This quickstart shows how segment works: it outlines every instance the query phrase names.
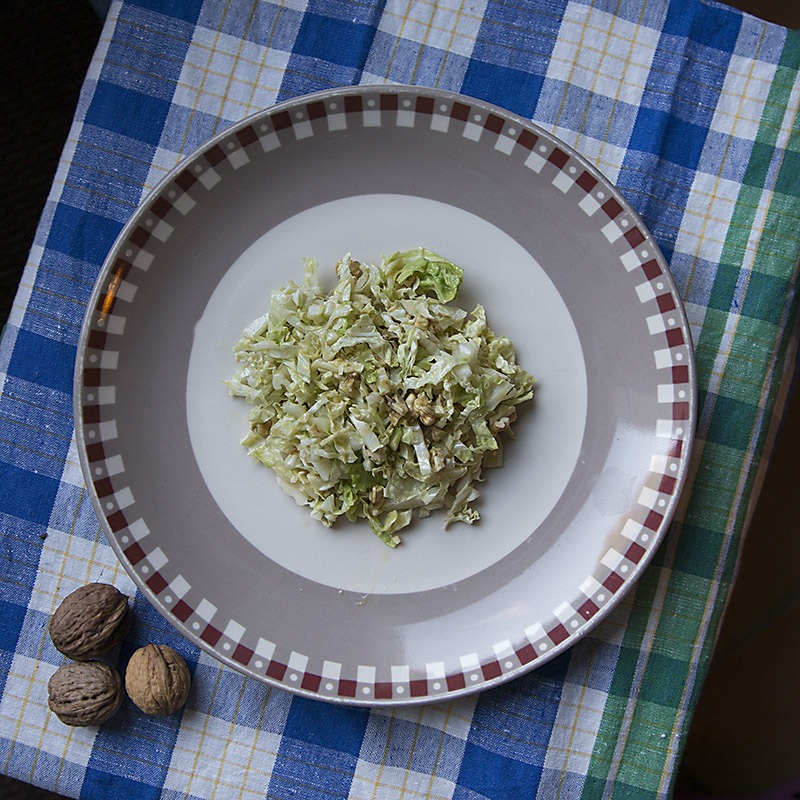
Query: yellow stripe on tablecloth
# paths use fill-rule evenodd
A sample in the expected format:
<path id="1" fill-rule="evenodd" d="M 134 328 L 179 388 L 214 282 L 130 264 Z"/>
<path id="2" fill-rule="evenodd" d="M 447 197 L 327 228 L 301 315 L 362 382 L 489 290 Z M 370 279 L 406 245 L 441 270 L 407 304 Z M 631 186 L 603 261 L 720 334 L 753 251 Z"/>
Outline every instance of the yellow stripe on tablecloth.
<path id="1" fill-rule="evenodd" d="M 591 643 L 591 652 L 585 664 L 584 681 L 568 680 L 572 686 L 580 686 L 580 694 L 576 703 L 569 703 L 565 696 L 567 692 L 563 691 L 550 739 L 546 759 L 546 768 L 560 771 L 556 794 L 554 800 L 559 800 L 562 796 L 563 781 L 568 771 L 580 773 L 584 771 L 571 768 L 570 761 L 576 757 L 585 760 L 588 765 L 591 758 L 591 749 L 587 752 L 575 748 L 574 743 L 577 737 L 579 741 L 583 741 L 583 735 L 588 735 L 594 742 L 599 724 L 593 729 L 579 728 L 584 707 L 601 718 L 604 711 L 584 704 L 588 690 L 587 680 L 593 669 L 597 647 L 596 643 Z M 558 723 L 559 716 L 566 711 L 571 712 L 572 720 L 570 724 Z M 562 748 L 558 743 L 559 730 L 566 732 L 567 740 Z M 564 758 L 553 764 L 557 753 L 562 753 Z M 604 691 L 603 695 L 606 700 L 608 696 Z"/>
<path id="2" fill-rule="evenodd" d="M 152 169 L 160 169 L 165 175 L 171 167 L 158 165 L 148 160 L 141 159 L 126 153 L 122 153 L 104 147 L 94 142 L 80 141 L 69 136 L 66 141 L 66 145 L 74 150 L 78 144 L 87 149 L 91 149 L 103 154 Z M 60 177 L 61 169 L 52 182 L 54 187 L 69 187 L 83 192 L 91 196 L 102 196 L 112 200 L 116 203 L 134 208 L 138 207 L 138 203 L 94 192 L 81 185 L 72 183 Z M 114 172 L 114 179 L 136 186 L 142 186 L 138 181 L 130 180 Z M 73 159 L 66 164 L 65 175 L 73 165 L 77 165 L 84 169 L 93 169 L 75 160 L 73 155 Z M 36 264 L 37 271 L 47 270 L 46 264 Z M 153 188 L 155 184 L 145 184 L 143 188 L 147 191 Z"/>
<path id="3" fill-rule="evenodd" d="M 410 0 L 403 15 L 395 15 L 400 21 L 400 27 L 396 34 L 395 42 L 387 63 L 386 72 L 383 78 L 388 79 L 392 67 L 401 41 L 403 37 L 406 23 L 412 21 L 409 12 L 415 0 Z M 387 15 L 386 9 L 383 14 Z"/>
<path id="4" fill-rule="evenodd" d="M 247 114 L 259 110 L 253 103 L 257 87 L 263 88 L 261 81 L 261 77 L 264 72 L 268 70 L 274 70 L 282 76 L 284 70 L 267 64 L 267 58 L 271 50 L 273 39 L 278 25 L 278 21 L 285 6 L 285 0 L 281 0 L 278 4 L 273 23 L 266 42 L 263 46 L 263 50 L 262 57 L 257 64 L 258 70 L 257 74 L 258 78 L 252 83 L 250 95 L 246 104 Z M 268 91 L 274 91 L 277 96 L 280 88 L 278 84 L 275 88 L 269 87 Z M 241 81 L 246 86 L 247 82 Z"/>
<path id="5" fill-rule="evenodd" d="M 258 89 L 278 94 L 280 79 L 284 73 L 283 66 L 271 66 L 266 60 L 277 22 L 277 16 L 264 53 L 259 61 L 241 54 L 247 42 L 240 37 L 237 52 L 227 52 L 220 47 L 220 39 L 223 35 L 221 28 L 230 4 L 229 0 L 211 44 L 206 44 L 202 40 L 176 36 L 169 37 L 188 45 L 185 57 L 180 59 L 166 56 L 162 57 L 171 63 L 180 64 L 183 69 L 195 70 L 204 74 L 199 84 L 188 83 L 184 80 L 169 78 L 158 73 L 139 69 L 128 64 L 118 63 L 107 57 L 105 62 L 111 66 L 118 66 L 129 72 L 140 74 L 152 80 L 159 80 L 178 90 L 186 90 L 195 96 L 193 107 L 178 102 L 178 104 L 192 109 L 179 153 L 184 154 L 193 113 L 198 109 L 201 98 L 220 101 L 220 112 L 226 103 L 243 107 L 240 116 L 245 116 L 261 107 L 253 104 L 253 97 Z M 234 68 L 223 72 L 212 68 L 215 54 L 230 57 L 234 63 Z M 235 74 L 235 67 L 238 63 L 258 68 L 257 77 L 251 81 Z M 222 93 L 211 91 L 206 86 L 208 78 L 228 80 L 226 90 Z M 248 100 L 243 100 L 237 95 L 230 94 L 229 89 L 236 85 L 250 88 Z M 278 81 L 275 86 L 262 81 L 264 74 L 273 70 Z M 204 64 L 198 63 L 194 58 L 204 53 L 208 56 Z M 140 26 L 121 19 L 118 24 L 134 27 L 138 30 Z M 129 42 L 120 42 L 121 46 L 135 49 Z M 248 26 L 256 11 L 254 4 Z M 264 48 L 261 44 L 254 42 L 255 47 Z"/>
<path id="6" fill-rule="evenodd" d="M 432 766 L 430 772 L 428 787 L 424 796 L 425 800 L 435 800 L 433 793 L 432 795 L 437 770 L 441 757 L 447 729 L 447 724 L 454 704 L 450 702 L 445 705 L 444 710 L 445 717 L 444 724 L 441 729 L 439 739 L 436 755 Z"/>
<path id="7" fill-rule="evenodd" d="M 190 112 L 186 125 L 179 150 L 180 153 L 184 153 L 186 149 L 189 133 L 194 116 L 198 108 L 199 99 L 203 93 L 203 88 L 208 77 L 210 65 L 214 55 L 216 54 L 216 46 L 222 33 L 221 27 L 226 17 L 231 4 L 231 0 L 226 0 L 225 7 L 220 17 L 219 25 L 215 33 L 213 42 L 211 46 L 208 60 L 205 68 L 201 68 L 203 72 L 203 76 L 196 90 L 195 100 Z"/>
<path id="8" fill-rule="evenodd" d="M 409 11 L 413 6 L 430 7 L 433 15 L 443 5 L 437 0 L 410 0 L 406 6 L 407 10 L 403 15 L 393 11 L 391 6 L 387 5 L 383 12 L 384 16 L 401 20 L 406 20 L 416 22 L 421 25 L 424 24 L 411 15 Z M 465 12 L 463 15 L 465 19 L 471 20 L 479 25 L 485 21 L 482 15 Z M 433 29 L 440 32 L 448 32 L 448 28 L 433 26 Z M 466 38 L 472 38 L 465 34 L 461 34 Z"/>
<path id="9" fill-rule="evenodd" d="M 708 226 L 709 220 L 706 214 L 699 234 L 695 254 L 695 259 L 686 282 L 684 299 L 690 295 L 698 262 L 701 257 L 701 250 L 703 243 L 703 235 Z M 764 24 L 756 53 L 751 63 L 746 89 L 755 69 L 756 60 L 763 44 L 766 31 L 766 24 Z M 738 107 L 734 115 L 734 120 L 739 120 L 742 108 L 745 102 L 749 97 L 743 93 L 738 96 Z M 724 151 L 720 163 L 720 173 L 728 156 L 733 138 L 729 137 L 725 143 Z M 712 199 L 717 196 L 722 174 L 717 174 L 714 189 L 711 193 Z M 694 213 L 687 208 L 686 213 Z M 763 222 L 760 230 L 763 230 Z"/>
<path id="10" fill-rule="evenodd" d="M 224 745 L 221 753 L 218 757 L 218 766 L 217 775 L 213 782 L 214 787 L 212 795 L 212 799 L 217 796 L 217 792 L 221 785 L 231 786 L 222 781 L 222 772 L 227 760 L 226 757 L 232 741 L 232 735 L 236 728 L 235 721 L 238 714 L 244 692 L 246 681 L 242 680 L 240 685 L 238 694 L 233 712 L 231 721 L 228 725 L 227 735 L 224 741 Z"/>
<path id="11" fill-rule="evenodd" d="M 247 35 L 252 23 L 257 5 L 254 3 L 251 7 L 249 15 L 243 32 L 239 39 L 239 44 L 233 59 L 233 64 L 227 76 L 227 83 L 224 90 L 218 111 L 215 115 L 216 119 L 211 132 L 212 137 L 217 132 L 220 120 L 226 116 L 224 113 L 226 104 L 228 100 L 229 91 L 231 88 L 238 63 L 241 58 Z M 236 100 L 237 104 L 240 101 Z"/>
<path id="12" fill-rule="evenodd" d="M 179 770 L 173 762 L 170 766 L 170 771 L 181 772 L 187 777 L 186 792 L 185 796 L 188 797 L 192 792 L 192 785 L 198 778 L 198 766 L 203 750 L 202 744 L 205 739 L 211 719 L 211 715 L 206 711 L 203 715 L 203 723 L 200 729 L 198 745 L 194 751 L 194 757 L 190 770 Z M 213 688 L 211 692 L 208 704 L 209 709 L 213 707 L 214 701 L 222 679 L 223 670 L 219 668 Z"/>
<path id="13" fill-rule="evenodd" d="M 449 26 L 438 25 L 434 22 L 437 11 L 444 9 L 448 12 L 457 12 L 457 18 L 471 21 L 477 29 L 485 20 L 479 15 L 474 14 L 462 10 L 459 14 L 457 9 L 442 4 L 438 2 L 427 2 L 423 0 L 409 0 L 403 13 L 399 13 L 387 5 L 382 12 L 382 18 L 388 21 L 400 21 L 400 30 L 393 26 L 379 25 L 379 29 L 393 36 L 399 37 L 405 37 L 406 41 L 419 42 L 418 38 L 405 34 L 405 25 L 408 23 L 428 29 L 436 33 L 452 34 L 452 40 L 461 39 L 471 42 L 475 42 L 475 37 L 469 34 L 460 32 L 457 25 Z M 430 14 L 426 23 L 421 12 L 425 6 L 430 8 Z"/>
<path id="14" fill-rule="evenodd" d="M 254 758 L 259 751 L 256 745 L 259 736 L 255 736 L 253 745 L 250 749 L 249 757 L 245 769 L 245 775 L 249 776 L 255 771 L 265 777 L 265 785 L 269 778 L 271 773 L 263 770 L 257 770 L 254 765 Z M 260 731 L 262 727 L 273 689 L 268 687 L 256 726 L 256 730 Z M 277 757 L 277 750 L 263 751 L 260 752 L 266 752 Z M 244 797 L 245 788 L 243 786 L 239 797 Z"/>
<path id="15" fill-rule="evenodd" d="M 385 744 L 374 785 L 374 788 L 371 800 L 377 800 L 377 794 L 379 786 L 381 786 L 381 779 L 386 765 L 386 761 L 390 747 L 390 744 L 395 717 L 394 709 L 389 716 L 385 739 Z M 354 781 L 357 776 L 357 770 L 354 776 Z"/>
<path id="16" fill-rule="evenodd" d="M 353 776 L 349 797 L 353 800 L 376 800 L 380 797 L 389 796 L 393 798 L 425 798 L 429 800 L 451 800 L 453 779 L 437 774 L 440 756 L 445 750 L 445 742 L 450 735 L 465 741 L 477 698 L 471 696 L 439 704 L 408 708 L 403 707 L 372 711 L 375 716 L 386 720 L 385 728 L 381 727 L 382 750 L 379 762 L 359 757 Z M 430 734 L 425 739 L 425 746 L 429 745 L 434 731 L 439 731 L 439 743 L 432 767 L 426 767 L 430 774 L 416 770 L 413 763 L 419 746 L 418 737 L 421 730 L 427 730 Z M 402 752 L 408 754 L 403 764 L 389 765 L 388 758 L 393 746 L 393 736 L 401 742 Z M 428 764 L 431 752 L 427 749 L 422 755 L 423 763 Z M 409 725 L 408 731 L 399 730 L 401 723 Z M 450 786 L 449 790 L 444 788 L 444 783 Z"/>
<path id="17" fill-rule="evenodd" d="M 425 28 L 416 59 L 411 75 L 410 82 L 415 83 L 417 74 L 424 50 L 427 44 L 428 39 L 431 33 L 433 22 L 436 11 L 436 6 L 434 6 L 431 11 L 430 17 L 423 27 Z"/>
<path id="18" fill-rule="evenodd" d="M 222 94 L 206 88 L 200 89 L 194 85 L 179 79 L 167 79 L 145 70 L 125 66 L 124 68 L 129 72 L 138 74 L 148 78 L 160 78 L 171 87 L 187 90 L 206 99 L 226 101 L 243 107 L 244 111 L 241 116 L 244 116 L 255 108 L 252 103 L 242 100 L 235 96 Z M 190 46 L 190 50 L 206 51 L 209 55 L 209 61 L 205 66 L 195 63 L 187 53 L 187 58 L 179 63 L 199 72 L 203 72 L 205 77 L 224 79 L 231 77 L 231 73 L 218 71 L 210 66 L 214 54 L 220 55 L 221 51 L 216 51 L 211 47 L 194 41 Z M 251 90 L 251 99 L 257 89 L 263 89 L 277 93 L 280 85 L 273 86 L 263 83 L 259 80 L 249 80 L 235 75 L 230 83 L 243 85 Z M 284 75 L 284 68 L 267 64 L 264 59 L 258 62 L 243 56 L 238 59 L 239 63 L 263 67 L 259 75 L 265 71 L 275 71 L 276 77 Z M 173 100 L 180 107 L 190 107 Z M 223 53 L 231 58 L 235 58 L 235 54 Z M 193 110 L 197 110 L 197 104 Z M 268 49 L 264 55 L 268 54 Z"/>
<path id="19" fill-rule="evenodd" d="M 436 2 L 426 2 L 418 0 L 409 0 L 402 14 L 390 6 L 384 7 L 378 29 L 395 39 L 383 77 L 387 81 L 395 64 L 401 40 L 419 45 L 419 51 L 408 82 L 415 82 L 425 47 L 434 47 L 443 52 L 444 56 L 433 85 L 438 86 L 441 80 L 447 60 L 452 54 L 468 57 L 467 49 L 471 52 L 477 39 L 477 33 L 483 18 L 466 10 L 464 0 L 452 5 Z M 462 22 L 469 22 L 471 27 L 475 29 L 475 34 L 463 30 Z M 446 18 L 451 23 L 446 25 L 437 22 L 437 16 Z M 431 41 L 432 35 L 435 41 Z"/>
<path id="20" fill-rule="evenodd" d="M 451 28 L 448 42 L 445 48 L 445 53 L 434 83 L 435 87 L 439 86 L 443 74 L 455 40 L 458 33 L 459 23 L 464 13 L 464 0 L 461 0 L 455 14 L 455 19 Z M 474 38 L 472 41 L 474 47 Z"/>
<path id="21" fill-rule="evenodd" d="M 613 30 L 618 23 L 617 17 L 613 18 L 611 27 L 601 32 L 604 36 L 600 59 L 601 67 L 606 57 L 624 61 L 625 68 L 616 82 L 616 92 L 612 100 L 612 109 L 609 115 L 606 130 L 601 142 L 598 158 L 602 159 L 617 103 L 620 99 L 620 94 L 623 89 L 628 89 L 631 84 L 630 78 L 627 74 L 630 67 L 634 65 L 632 58 L 635 46 L 640 42 L 636 34 L 641 28 L 641 21 L 644 15 L 645 7 L 643 3 L 640 13 L 639 19 L 634 28 L 634 36 L 626 37 L 621 32 Z M 629 50 L 623 59 L 611 53 L 609 46 L 612 42 L 627 41 Z M 590 92 L 595 95 L 601 75 L 599 69 L 595 74 Z M 584 113 L 584 117 L 581 123 L 580 131 L 585 129 L 588 112 L 588 102 Z M 579 150 L 580 137 L 585 134 L 579 132 L 576 146 Z M 650 64 L 640 64 L 635 65 L 646 70 Z M 587 23 L 589 22 L 591 15 L 591 10 L 587 16 Z M 634 88 L 643 90 L 644 86 Z"/>
<path id="22" fill-rule="evenodd" d="M 264 686 L 265 693 L 258 713 L 249 707 L 247 724 L 237 722 L 246 691 L 252 686 L 251 679 L 236 675 L 209 656 L 201 653 L 199 666 L 203 668 L 205 682 L 210 683 L 215 673 L 214 684 L 204 708 L 193 708 L 191 714 L 184 714 L 178 735 L 172 749 L 172 757 L 165 780 L 164 789 L 187 797 L 193 794 L 209 798 L 262 800 L 272 774 L 272 765 L 277 758 L 282 734 L 264 729 L 264 723 L 269 708 L 274 702 L 274 689 Z M 232 677 L 240 679 L 239 695 L 230 720 L 220 718 L 212 712 L 219 693 L 229 684 Z"/>

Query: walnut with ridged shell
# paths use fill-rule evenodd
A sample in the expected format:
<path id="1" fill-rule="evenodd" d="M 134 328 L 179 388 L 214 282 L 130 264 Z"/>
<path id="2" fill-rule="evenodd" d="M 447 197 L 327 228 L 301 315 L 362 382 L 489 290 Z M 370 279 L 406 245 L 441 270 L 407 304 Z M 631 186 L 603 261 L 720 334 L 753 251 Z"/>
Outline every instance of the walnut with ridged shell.
<path id="1" fill-rule="evenodd" d="M 173 649 L 166 645 L 149 644 L 134 652 L 129 661 L 125 676 L 125 687 L 129 696 L 138 708 L 147 714 L 168 716 L 185 704 L 188 698 L 191 682 L 190 672 L 183 658 Z"/>
<path id="2" fill-rule="evenodd" d="M 50 619 L 49 631 L 54 647 L 69 658 L 81 661 L 96 658 L 105 654 L 121 641 L 127 631 L 129 619 L 128 598 L 109 584 L 94 582 L 76 589 L 63 600 Z"/>
<path id="3" fill-rule="evenodd" d="M 100 725 L 109 719 L 119 710 L 124 696 L 121 678 L 117 671 L 103 662 L 97 661 L 68 662 L 55 670 L 48 683 L 48 706 L 65 725 L 79 727 Z"/>

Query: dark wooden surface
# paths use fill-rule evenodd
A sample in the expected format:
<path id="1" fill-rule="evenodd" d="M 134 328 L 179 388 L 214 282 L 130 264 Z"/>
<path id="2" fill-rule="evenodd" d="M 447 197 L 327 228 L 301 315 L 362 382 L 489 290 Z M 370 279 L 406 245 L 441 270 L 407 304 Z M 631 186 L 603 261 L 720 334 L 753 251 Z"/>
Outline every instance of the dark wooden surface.
<path id="1" fill-rule="evenodd" d="M 0 185 L 4 194 L 0 205 L 0 305 L 0 326 L 6 321 L 56 169 L 61 151 L 66 141 L 82 83 L 103 24 L 87 0 L 0 0 L 0 73 L 4 94 L 0 119 Z"/>

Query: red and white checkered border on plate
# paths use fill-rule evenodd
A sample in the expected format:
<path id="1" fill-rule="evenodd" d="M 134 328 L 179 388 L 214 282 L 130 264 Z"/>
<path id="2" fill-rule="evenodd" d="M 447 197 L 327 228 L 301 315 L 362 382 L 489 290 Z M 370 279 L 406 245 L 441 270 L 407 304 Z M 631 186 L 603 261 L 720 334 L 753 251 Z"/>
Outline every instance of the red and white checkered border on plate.
<path id="1" fill-rule="evenodd" d="M 571 637 L 584 633 L 591 620 L 628 581 L 637 565 L 651 553 L 665 519 L 664 510 L 676 492 L 679 474 L 692 432 L 690 345 L 682 329 L 678 302 L 638 222 L 606 184 L 548 135 L 479 105 L 386 87 L 363 87 L 332 99 L 313 99 L 257 116 L 231 128 L 221 140 L 200 151 L 159 192 L 121 246 L 92 316 L 87 348 L 87 362 L 81 377 L 81 406 L 86 455 L 94 491 L 103 510 L 104 522 L 117 538 L 129 566 L 164 610 L 194 633 L 221 660 L 293 690 L 321 697 L 373 701 L 443 698 L 470 688 L 481 688 L 563 646 Z M 655 436 L 668 439 L 667 455 L 654 455 L 646 485 L 621 530 L 624 547 L 609 549 L 593 575 L 587 575 L 576 594 L 580 600 L 554 608 L 550 619 L 532 620 L 517 641 L 496 642 L 492 658 L 466 652 L 457 659 L 418 666 L 394 665 L 385 675 L 370 665 L 344 666 L 340 663 L 316 659 L 260 637 L 232 619 L 221 618 L 216 607 L 179 574 L 169 578 L 169 557 L 156 545 L 149 549 L 149 527 L 137 513 L 135 497 L 127 484 L 122 456 L 105 457 L 104 444 L 117 436 L 114 414 L 118 338 L 124 335 L 126 316 L 134 303 L 138 285 L 155 260 L 147 248 L 152 238 L 165 242 L 175 227 L 169 222 L 189 214 L 196 203 L 190 191 L 212 190 L 222 177 L 215 168 L 226 158 L 235 170 L 248 164 L 251 151 L 278 149 L 286 137 L 301 139 L 314 135 L 319 125 L 329 133 L 359 126 L 428 126 L 435 131 L 457 133 L 474 142 L 489 138 L 496 150 L 518 160 L 521 166 L 549 178 L 556 189 L 573 198 L 586 216 L 603 215 L 602 232 L 610 243 L 620 242 L 620 267 L 633 275 L 639 300 L 645 305 L 656 365 L 664 377 L 657 390 L 664 416 L 658 420 Z"/>

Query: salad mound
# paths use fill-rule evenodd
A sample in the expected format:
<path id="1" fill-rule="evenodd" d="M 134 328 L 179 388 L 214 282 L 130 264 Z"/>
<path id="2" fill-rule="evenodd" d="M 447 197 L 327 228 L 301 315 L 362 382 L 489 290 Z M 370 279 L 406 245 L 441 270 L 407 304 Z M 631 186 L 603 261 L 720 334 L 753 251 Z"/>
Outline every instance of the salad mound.
<path id="1" fill-rule="evenodd" d="M 250 405 L 250 432 L 241 442 L 252 456 L 274 471 L 281 487 L 300 504 L 311 507 L 311 516 L 330 527 L 342 514 L 352 521 L 363 517 L 387 546 L 399 545 L 398 531 L 409 525 L 415 512 L 424 517 L 437 508 L 447 509 L 446 522 L 474 522 L 480 517 L 471 504 L 479 495 L 476 487 L 483 467 L 502 464 L 501 432 L 509 433 L 519 404 L 532 398 L 536 380 L 517 365 L 512 342 L 490 330 L 481 304 L 469 313 L 449 302 L 456 298 L 463 274 L 460 267 L 422 247 L 383 258 L 379 265 L 360 262 L 347 255 L 336 264 L 338 283 L 328 295 L 320 287 L 317 260 L 307 259 L 304 285 L 291 284 L 271 294 L 269 312 L 249 325 L 234 350 L 239 369 L 227 384 L 232 395 L 243 397 Z"/>

